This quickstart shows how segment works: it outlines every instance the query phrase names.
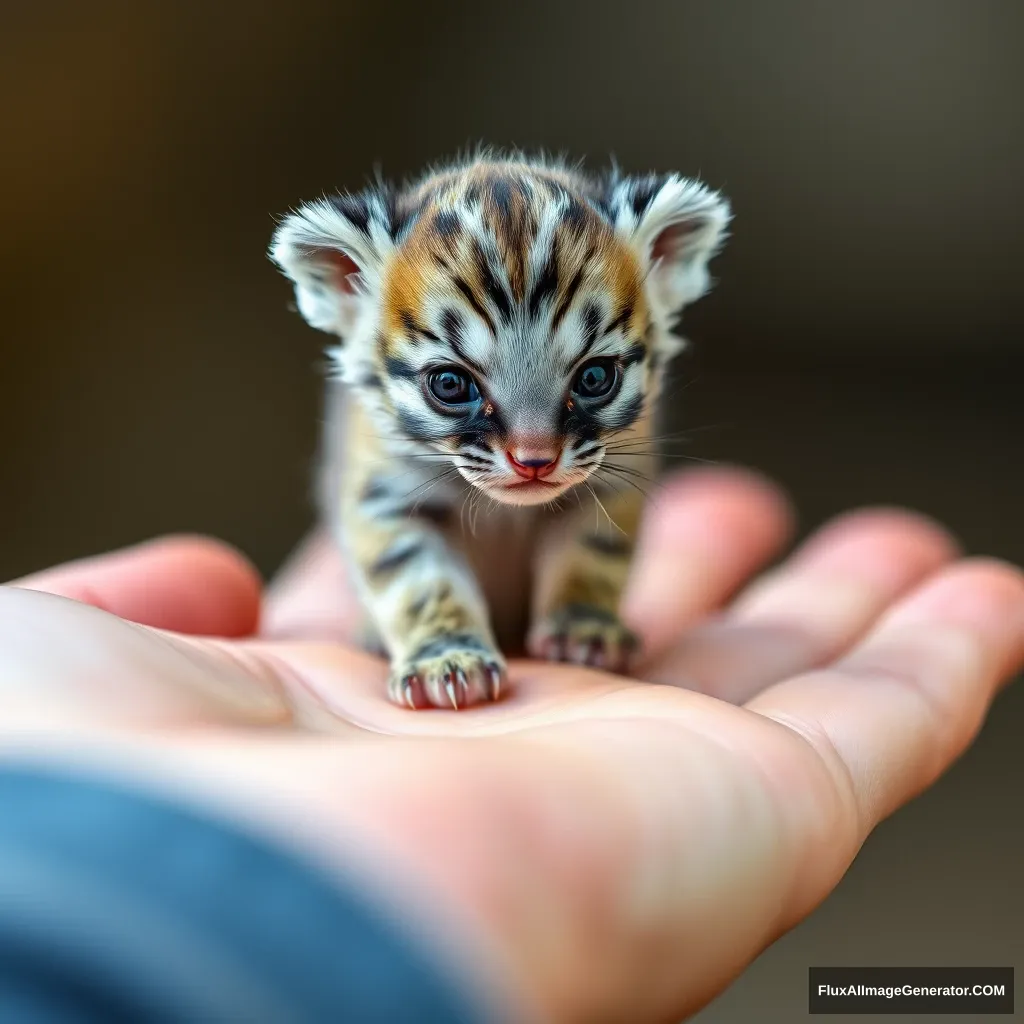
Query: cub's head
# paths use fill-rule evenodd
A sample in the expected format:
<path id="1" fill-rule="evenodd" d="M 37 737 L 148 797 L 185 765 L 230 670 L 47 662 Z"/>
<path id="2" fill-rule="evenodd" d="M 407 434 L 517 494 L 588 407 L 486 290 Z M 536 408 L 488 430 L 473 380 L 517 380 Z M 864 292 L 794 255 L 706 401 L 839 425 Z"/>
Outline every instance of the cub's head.
<path id="1" fill-rule="evenodd" d="M 298 307 L 309 324 L 343 339 L 334 353 L 340 376 L 358 391 L 380 432 L 397 450 L 443 453 L 468 481 L 502 503 L 533 504 L 550 501 L 600 468 L 610 440 L 636 427 L 647 413 L 666 362 L 682 344 L 671 332 L 684 306 L 698 299 L 709 288 L 708 262 L 721 245 L 730 216 L 728 202 L 699 183 L 675 175 L 595 178 L 545 162 L 476 160 L 399 190 L 383 185 L 306 204 L 280 222 L 270 255 L 294 284 Z"/>

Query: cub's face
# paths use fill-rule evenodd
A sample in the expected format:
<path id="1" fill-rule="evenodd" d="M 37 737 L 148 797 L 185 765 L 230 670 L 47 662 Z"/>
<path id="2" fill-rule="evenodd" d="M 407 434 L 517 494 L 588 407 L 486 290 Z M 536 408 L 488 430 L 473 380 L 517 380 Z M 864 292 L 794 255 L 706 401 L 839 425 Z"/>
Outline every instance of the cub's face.
<path id="1" fill-rule="evenodd" d="M 670 331 L 683 306 L 707 290 L 707 262 L 720 243 L 729 214 L 725 202 L 698 184 L 674 178 L 615 179 L 603 184 L 560 169 L 524 163 L 477 163 L 432 177 L 400 195 L 383 190 L 314 203 L 287 218 L 278 230 L 272 255 L 295 283 L 300 310 L 313 325 L 340 335 L 344 341 L 336 356 L 343 378 L 361 391 L 382 433 L 400 448 L 450 462 L 450 469 L 497 501 L 521 506 L 549 502 L 601 470 L 610 448 L 643 420 L 655 395 L 663 365 L 680 345 Z"/>

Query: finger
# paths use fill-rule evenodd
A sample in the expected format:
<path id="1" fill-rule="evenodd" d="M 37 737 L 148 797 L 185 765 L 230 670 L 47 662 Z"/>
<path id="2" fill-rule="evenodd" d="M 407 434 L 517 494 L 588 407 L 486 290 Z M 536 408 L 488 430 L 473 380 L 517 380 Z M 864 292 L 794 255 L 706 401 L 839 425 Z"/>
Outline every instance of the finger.
<path id="1" fill-rule="evenodd" d="M 647 680 L 692 688 L 732 703 L 742 703 L 770 684 L 821 665 L 848 649 L 898 598 L 955 556 L 955 544 L 946 532 L 926 518 L 898 510 L 867 510 L 840 517 L 816 533 L 787 562 L 749 586 L 723 615 L 695 626 L 671 652 L 644 674 Z"/>
<path id="2" fill-rule="evenodd" d="M 653 501 L 641 531 L 631 583 L 623 605 L 623 617 L 643 639 L 646 660 L 657 656 L 680 636 L 687 626 L 721 605 L 750 576 L 778 552 L 791 532 L 792 517 L 784 497 L 774 486 L 754 474 L 737 469 L 691 471 L 667 482 Z"/>
<path id="3" fill-rule="evenodd" d="M 83 603 L 46 593 L 0 586 L 0 722 L 22 726 L 127 726 L 169 728 L 226 723 L 263 725 L 290 722 L 292 715 L 278 669 L 267 659 L 248 657 L 245 644 L 163 632 L 142 626 Z"/>
<path id="4" fill-rule="evenodd" d="M 960 563 L 938 575 L 890 611 L 860 644 L 828 671 L 801 676 L 770 687 L 747 706 L 786 725 L 808 741 L 831 770 L 836 784 L 855 808 L 864 833 L 936 779 L 968 745 L 979 729 L 996 691 L 1024 663 L 1024 576 L 1019 570 L 993 561 L 974 560 Z"/>
<path id="5" fill-rule="evenodd" d="M 352 591 L 338 547 L 326 533 L 318 531 L 310 535 L 289 559 L 268 588 L 265 599 L 261 633 L 264 637 L 278 639 L 352 640 L 356 636 L 362 616 L 359 604 Z"/>
<path id="6" fill-rule="evenodd" d="M 260 582 L 256 571 L 236 550 L 221 542 L 199 537 L 167 537 L 104 555 L 72 562 L 13 581 L 11 586 L 54 594 L 98 607 L 133 622 L 187 634 L 233 637 L 252 635 L 259 619 Z"/>

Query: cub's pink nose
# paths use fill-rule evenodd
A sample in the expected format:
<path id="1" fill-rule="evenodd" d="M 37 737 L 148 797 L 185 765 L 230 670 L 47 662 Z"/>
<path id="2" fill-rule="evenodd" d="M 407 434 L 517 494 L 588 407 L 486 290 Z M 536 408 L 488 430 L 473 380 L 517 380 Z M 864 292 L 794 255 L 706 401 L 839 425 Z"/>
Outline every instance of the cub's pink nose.
<path id="1" fill-rule="evenodd" d="M 515 472 L 525 479 L 542 479 L 552 473 L 556 468 L 560 454 L 559 450 L 552 448 L 518 447 L 507 450 L 506 454 L 509 462 Z"/>

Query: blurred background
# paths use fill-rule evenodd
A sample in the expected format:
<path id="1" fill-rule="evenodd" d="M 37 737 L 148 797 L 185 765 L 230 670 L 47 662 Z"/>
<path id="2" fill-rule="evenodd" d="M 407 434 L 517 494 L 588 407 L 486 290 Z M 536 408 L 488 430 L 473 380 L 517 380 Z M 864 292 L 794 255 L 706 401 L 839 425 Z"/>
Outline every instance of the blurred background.
<path id="1" fill-rule="evenodd" d="M 332 187 L 360 187 L 375 167 L 400 178 L 475 141 L 563 150 L 599 165 L 612 153 L 627 170 L 681 170 L 727 192 L 735 207 L 734 237 L 714 268 L 721 284 L 686 319 L 695 350 L 679 364 L 675 428 L 693 432 L 685 451 L 698 458 L 752 464 L 780 480 L 797 500 L 804 532 L 852 504 L 907 504 L 946 522 L 969 550 L 1024 562 L 1024 56 L 1024 6 L 1015 0 L 775 0 L 520 0 L 513 5 L 446 0 L 356 4 L 350 0 L 82 3 L 50 1 L 0 13 L 3 157 L 0 163 L 0 579 L 167 531 L 211 532 L 238 545 L 269 575 L 308 526 L 325 342 L 288 309 L 290 289 L 264 256 L 275 215 Z M 936 789 L 894 818 L 875 835 L 838 891 L 810 920 L 771 949 L 699 1021 L 791 1021 L 806 1013 L 806 967 L 836 964 L 1018 964 L 1024 961 L 1024 828 L 1017 782 L 1024 768 L 1024 689 L 1003 696 L 979 744 Z"/>

